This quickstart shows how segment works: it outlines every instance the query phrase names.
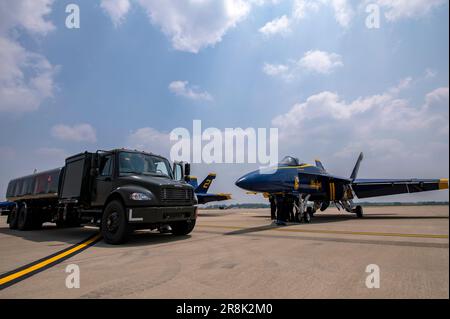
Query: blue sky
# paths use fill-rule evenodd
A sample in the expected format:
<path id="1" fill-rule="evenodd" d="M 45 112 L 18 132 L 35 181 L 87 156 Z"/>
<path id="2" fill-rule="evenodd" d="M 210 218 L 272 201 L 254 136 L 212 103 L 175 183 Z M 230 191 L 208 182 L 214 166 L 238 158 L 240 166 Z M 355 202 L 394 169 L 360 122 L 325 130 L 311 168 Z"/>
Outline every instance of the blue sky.
<path id="1" fill-rule="evenodd" d="M 101 0 L 96 1 L 8 0 L 0 4 L 0 149 L 0 198 L 4 195 L 9 178 L 62 165 L 65 156 L 82 151 L 127 146 L 169 154 L 168 132 L 177 127 L 191 128 L 193 119 L 202 119 L 204 127 L 230 128 L 239 127 L 278 127 L 280 134 L 280 156 L 291 154 L 310 162 L 319 156 L 331 172 L 348 176 L 359 151 L 365 151 L 366 159 L 361 169 L 361 177 L 448 177 L 448 151 L 449 13 L 448 0 L 393 1 L 297 0 L 225 0 L 221 1 Z M 260 201 L 246 195 L 234 186 L 234 181 L 256 165 L 214 165 L 194 165 L 195 174 L 201 178 L 212 170 L 219 174 L 212 190 L 230 192 L 241 202 Z M 80 9 L 80 29 L 66 29 L 66 5 L 76 3 Z M 376 3 L 380 10 L 380 29 L 366 28 L 366 5 Z M 448 191 L 409 197 L 394 197 L 387 200 L 448 200 Z"/>

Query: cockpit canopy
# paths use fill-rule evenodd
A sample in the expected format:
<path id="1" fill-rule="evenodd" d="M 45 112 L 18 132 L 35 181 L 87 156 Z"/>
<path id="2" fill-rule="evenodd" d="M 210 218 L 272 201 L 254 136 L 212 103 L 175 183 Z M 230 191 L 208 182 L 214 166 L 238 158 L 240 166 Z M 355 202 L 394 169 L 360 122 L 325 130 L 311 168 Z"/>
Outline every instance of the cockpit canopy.
<path id="1" fill-rule="evenodd" d="M 300 166 L 305 164 L 302 162 L 297 158 L 290 156 L 285 156 L 280 163 L 280 165 L 293 166 Z"/>

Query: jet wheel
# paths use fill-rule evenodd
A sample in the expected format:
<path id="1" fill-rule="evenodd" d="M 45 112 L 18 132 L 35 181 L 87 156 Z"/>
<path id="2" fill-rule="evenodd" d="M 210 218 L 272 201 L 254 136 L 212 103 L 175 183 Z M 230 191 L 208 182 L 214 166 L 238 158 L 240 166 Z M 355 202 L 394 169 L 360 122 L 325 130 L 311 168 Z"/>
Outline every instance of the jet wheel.
<path id="1" fill-rule="evenodd" d="M 358 218 L 363 218 L 363 210 L 362 206 L 359 205 L 355 207 L 354 212 Z"/>

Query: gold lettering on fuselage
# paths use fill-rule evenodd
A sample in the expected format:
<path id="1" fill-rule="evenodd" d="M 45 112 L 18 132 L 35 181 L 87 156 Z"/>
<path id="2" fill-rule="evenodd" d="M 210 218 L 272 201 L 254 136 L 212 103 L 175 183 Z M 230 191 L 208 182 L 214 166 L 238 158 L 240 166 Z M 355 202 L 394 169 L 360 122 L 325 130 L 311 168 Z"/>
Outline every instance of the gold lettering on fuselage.
<path id="1" fill-rule="evenodd" d="M 322 183 L 316 180 L 311 180 L 310 184 L 310 188 L 314 189 L 319 190 L 322 188 Z"/>
<path id="2" fill-rule="evenodd" d="M 296 190 L 296 191 L 300 188 L 300 184 L 299 177 L 297 176 L 295 176 L 294 181 L 294 190 Z"/>
<path id="3" fill-rule="evenodd" d="M 329 183 L 330 193 L 330 200 L 333 201 L 336 199 L 335 188 L 335 184 L 331 182 Z"/>

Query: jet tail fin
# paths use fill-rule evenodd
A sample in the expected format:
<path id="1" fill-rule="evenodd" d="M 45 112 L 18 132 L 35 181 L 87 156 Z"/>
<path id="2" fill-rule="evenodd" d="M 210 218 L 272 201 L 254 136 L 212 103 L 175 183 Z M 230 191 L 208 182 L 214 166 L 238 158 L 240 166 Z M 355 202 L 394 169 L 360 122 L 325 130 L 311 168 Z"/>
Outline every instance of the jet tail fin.
<path id="1" fill-rule="evenodd" d="M 364 154 L 361 152 L 358 158 L 354 168 L 351 175 L 350 179 L 353 180 L 355 180 L 358 174 L 360 166 L 361 163 L 364 158 Z"/>
<path id="2" fill-rule="evenodd" d="M 186 182 L 188 182 L 195 190 L 198 186 L 198 184 L 197 177 L 193 176 L 186 176 Z"/>
<path id="3" fill-rule="evenodd" d="M 209 188 L 212 183 L 212 181 L 216 178 L 216 174 L 212 173 L 210 173 L 195 190 L 196 193 L 204 194 L 207 193 L 207 192 Z"/>
<path id="4" fill-rule="evenodd" d="M 316 166 L 317 167 L 322 170 L 325 171 L 325 169 L 323 165 L 319 159 L 317 159 L 315 160 Z"/>

